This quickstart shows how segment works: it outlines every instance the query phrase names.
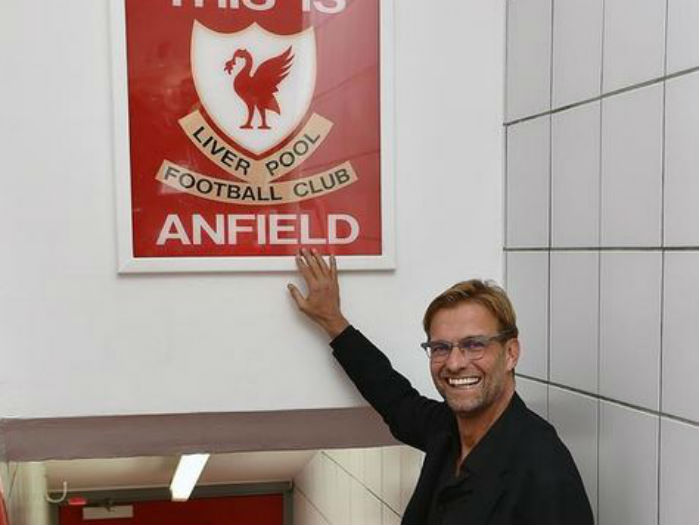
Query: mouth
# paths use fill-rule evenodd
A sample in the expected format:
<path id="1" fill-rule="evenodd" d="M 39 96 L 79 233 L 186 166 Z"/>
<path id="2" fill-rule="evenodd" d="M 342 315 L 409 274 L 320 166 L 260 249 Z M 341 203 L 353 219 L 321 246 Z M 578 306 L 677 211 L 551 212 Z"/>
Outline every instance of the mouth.
<path id="1" fill-rule="evenodd" d="M 454 388 L 469 388 L 474 387 L 480 384 L 482 380 L 481 376 L 468 376 L 464 377 L 450 377 L 445 379 L 448 385 Z"/>

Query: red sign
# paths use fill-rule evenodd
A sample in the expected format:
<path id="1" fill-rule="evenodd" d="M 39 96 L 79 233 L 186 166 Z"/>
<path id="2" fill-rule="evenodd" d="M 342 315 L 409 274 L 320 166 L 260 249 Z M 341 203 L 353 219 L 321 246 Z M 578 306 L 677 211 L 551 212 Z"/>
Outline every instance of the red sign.
<path id="1" fill-rule="evenodd" d="M 130 258 L 231 258 L 288 256 L 309 245 L 327 254 L 379 257 L 387 256 L 382 193 L 390 190 L 382 178 L 380 83 L 380 0 L 119 0 L 123 5 L 128 115 L 128 171 L 130 194 Z"/>

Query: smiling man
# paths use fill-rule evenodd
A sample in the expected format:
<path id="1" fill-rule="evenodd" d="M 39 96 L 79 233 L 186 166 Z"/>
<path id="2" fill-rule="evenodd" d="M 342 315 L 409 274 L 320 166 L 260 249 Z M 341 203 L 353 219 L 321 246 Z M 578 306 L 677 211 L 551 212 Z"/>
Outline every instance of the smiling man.
<path id="1" fill-rule="evenodd" d="M 329 334 L 335 356 L 363 396 L 381 415 L 396 439 L 425 452 L 425 459 L 415 491 L 407 506 L 402 521 L 406 524 L 593 524 L 592 511 L 579 474 L 569 452 L 550 424 L 528 409 L 515 391 L 514 373 L 520 351 L 515 313 L 504 291 L 494 284 L 477 280 L 458 283 L 435 298 L 426 309 L 423 324 L 428 340 L 421 344 L 429 358 L 432 380 L 445 402 L 439 402 L 420 395 L 379 350 L 346 320 L 340 309 L 340 297 L 335 259 L 331 256 L 329 265 L 314 251 L 303 250 L 297 258 L 298 266 L 309 290 L 306 297 L 291 283 L 289 289 L 298 307 Z"/>

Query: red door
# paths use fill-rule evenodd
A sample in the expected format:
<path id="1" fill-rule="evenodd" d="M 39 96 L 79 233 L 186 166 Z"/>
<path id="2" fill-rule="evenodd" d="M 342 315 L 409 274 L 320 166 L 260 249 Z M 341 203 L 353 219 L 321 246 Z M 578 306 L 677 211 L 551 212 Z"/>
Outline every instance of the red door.
<path id="1" fill-rule="evenodd" d="M 125 519 L 82 520 L 82 507 L 70 506 L 62 506 L 59 513 L 61 525 L 93 524 L 98 525 L 120 524 L 153 525 L 283 525 L 283 498 L 282 494 L 265 495 L 235 496 L 230 497 L 193 499 L 185 502 L 155 501 L 133 503 L 133 517 Z"/>

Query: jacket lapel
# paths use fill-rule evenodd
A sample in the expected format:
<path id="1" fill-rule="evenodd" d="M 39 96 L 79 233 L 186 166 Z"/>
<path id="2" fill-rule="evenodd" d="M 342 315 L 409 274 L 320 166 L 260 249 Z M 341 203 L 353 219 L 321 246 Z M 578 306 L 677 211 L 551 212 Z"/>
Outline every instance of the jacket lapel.
<path id="1" fill-rule="evenodd" d="M 434 490 L 437 484 L 445 462 L 448 458 L 450 441 L 450 434 L 446 432 L 437 434 L 427 443 L 425 459 L 420 474 L 415 490 L 404 512 L 402 525 L 418 525 L 426 523 Z"/>

